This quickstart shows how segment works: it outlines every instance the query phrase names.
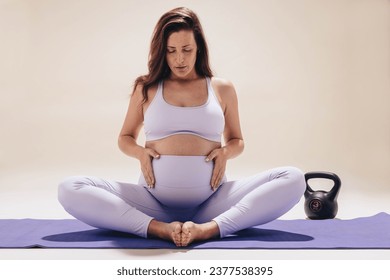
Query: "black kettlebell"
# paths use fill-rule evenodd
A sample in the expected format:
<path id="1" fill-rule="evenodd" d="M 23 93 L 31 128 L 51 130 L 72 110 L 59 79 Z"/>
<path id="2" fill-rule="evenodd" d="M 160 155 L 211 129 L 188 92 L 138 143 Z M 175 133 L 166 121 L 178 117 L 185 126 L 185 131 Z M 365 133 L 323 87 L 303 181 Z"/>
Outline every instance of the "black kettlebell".
<path id="1" fill-rule="evenodd" d="M 328 172 L 309 172 L 305 174 L 306 186 L 306 190 L 304 194 L 305 199 L 304 208 L 306 214 L 309 219 L 333 219 L 336 215 L 338 210 L 337 197 L 340 189 L 341 183 L 340 178 L 336 174 Z M 314 191 L 312 189 L 308 184 L 308 180 L 317 178 L 334 180 L 334 185 L 330 191 L 328 192 L 322 190 Z"/>

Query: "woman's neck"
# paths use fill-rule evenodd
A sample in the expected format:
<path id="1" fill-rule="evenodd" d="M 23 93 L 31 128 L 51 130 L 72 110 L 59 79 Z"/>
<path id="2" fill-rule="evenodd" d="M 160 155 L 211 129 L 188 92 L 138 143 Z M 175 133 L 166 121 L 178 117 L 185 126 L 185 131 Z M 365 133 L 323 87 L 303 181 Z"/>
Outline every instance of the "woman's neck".
<path id="1" fill-rule="evenodd" d="M 174 82 L 182 83 L 186 83 L 195 81 L 201 79 L 201 77 L 195 72 L 191 73 L 188 75 L 184 77 L 180 77 L 175 75 L 171 72 L 167 79 Z"/>

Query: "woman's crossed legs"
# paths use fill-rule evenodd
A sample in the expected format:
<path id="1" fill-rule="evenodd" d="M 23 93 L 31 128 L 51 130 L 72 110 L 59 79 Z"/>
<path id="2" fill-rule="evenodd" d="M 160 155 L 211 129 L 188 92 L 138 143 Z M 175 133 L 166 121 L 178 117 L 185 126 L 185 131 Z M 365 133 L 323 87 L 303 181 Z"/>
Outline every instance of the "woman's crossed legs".
<path id="1" fill-rule="evenodd" d="M 279 217 L 288 211 L 299 201 L 303 194 L 306 186 L 303 174 L 300 170 L 293 167 L 282 167 L 269 170 L 241 180 L 224 182 L 207 200 L 196 207 L 186 208 L 171 207 L 164 205 L 154 197 L 146 186 L 105 180 L 95 177 L 70 177 L 59 185 L 59 200 L 65 210 L 78 219 L 94 227 L 109 229 L 131 233 L 144 237 L 153 236 L 173 241 L 177 246 L 185 246 L 194 241 L 204 240 L 214 237 L 224 237 L 239 230 L 269 222 Z M 174 187 L 171 195 L 175 196 Z"/>

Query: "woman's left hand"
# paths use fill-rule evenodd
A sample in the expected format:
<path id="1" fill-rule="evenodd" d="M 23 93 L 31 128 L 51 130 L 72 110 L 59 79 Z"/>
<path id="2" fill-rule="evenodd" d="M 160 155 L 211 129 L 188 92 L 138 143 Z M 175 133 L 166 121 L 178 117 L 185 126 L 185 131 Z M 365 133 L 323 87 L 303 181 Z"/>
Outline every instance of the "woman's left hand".
<path id="1" fill-rule="evenodd" d="M 227 162 L 227 157 L 225 149 L 223 148 L 224 147 L 213 150 L 206 158 L 207 163 L 208 162 L 213 160 L 214 162 L 214 166 L 211 181 L 210 183 L 212 188 L 214 191 L 219 187 L 224 176 Z"/>

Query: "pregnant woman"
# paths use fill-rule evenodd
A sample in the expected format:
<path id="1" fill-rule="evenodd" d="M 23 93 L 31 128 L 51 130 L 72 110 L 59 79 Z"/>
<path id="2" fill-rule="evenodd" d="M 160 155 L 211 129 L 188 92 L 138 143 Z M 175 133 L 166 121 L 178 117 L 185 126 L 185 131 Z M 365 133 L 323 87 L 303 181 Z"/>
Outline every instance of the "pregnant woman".
<path id="1" fill-rule="evenodd" d="M 59 184 L 59 201 L 68 213 L 91 226 L 131 233 L 147 238 L 154 237 L 172 241 L 178 246 L 188 246 L 191 242 L 217 238 L 221 238 L 240 230 L 272 221 L 290 210 L 301 199 L 306 186 L 303 174 L 299 169 L 292 167 L 275 168 L 241 180 L 227 181 L 225 174 L 226 162 L 242 153 L 244 144 L 240 126 L 237 96 L 233 85 L 228 81 L 214 77 L 209 65 L 207 44 L 198 18 L 194 12 L 186 8 L 176 8 L 164 14 L 157 23 L 152 38 L 148 63 L 149 73 L 136 79 L 128 110 L 118 141 L 120 149 L 127 155 L 139 159 L 141 170 L 138 184 L 110 181 L 95 177 L 70 177 Z M 138 144 L 137 139 L 143 126 L 146 139 L 144 147 Z"/>

